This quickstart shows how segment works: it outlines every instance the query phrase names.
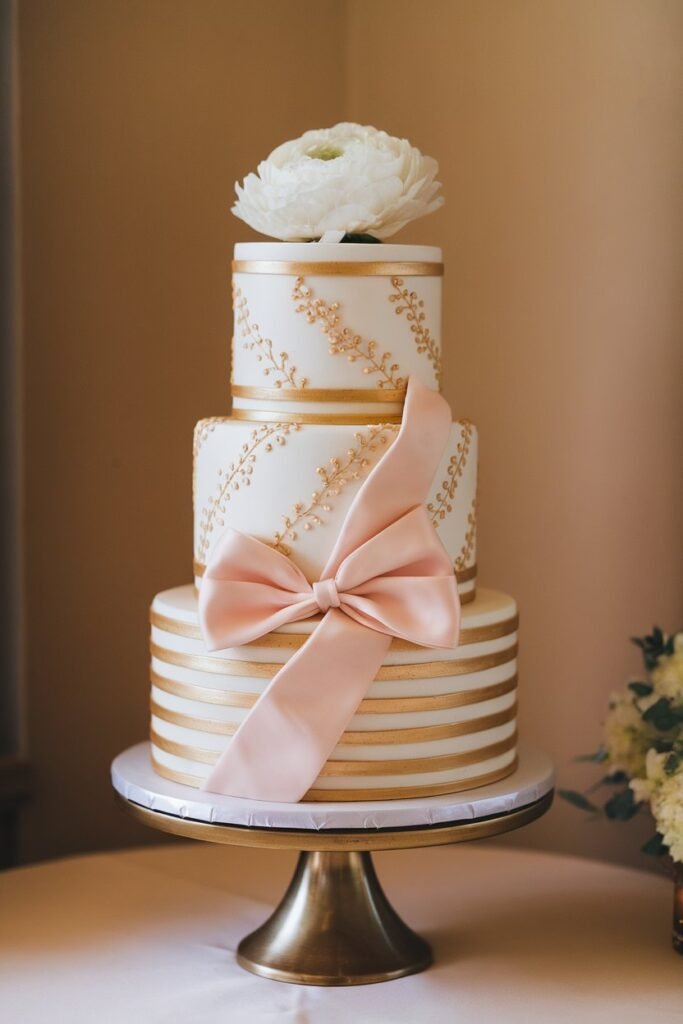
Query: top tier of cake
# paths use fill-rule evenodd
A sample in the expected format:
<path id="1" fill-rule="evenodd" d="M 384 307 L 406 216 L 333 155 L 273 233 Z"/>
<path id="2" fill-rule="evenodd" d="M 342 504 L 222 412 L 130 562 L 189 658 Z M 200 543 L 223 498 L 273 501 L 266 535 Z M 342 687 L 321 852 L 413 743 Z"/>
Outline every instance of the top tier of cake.
<path id="1" fill-rule="evenodd" d="M 233 417 L 241 419 L 285 421 L 290 415 L 300 422 L 381 422 L 400 422 L 407 378 L 413 375 L 432 388 L 438 388 L 440 367 L 442 256 L 440 248 L 396 245 L 301 243 L 249 243 L 236 245 L 233 267 L 234 328 L 232 358 Z"/>

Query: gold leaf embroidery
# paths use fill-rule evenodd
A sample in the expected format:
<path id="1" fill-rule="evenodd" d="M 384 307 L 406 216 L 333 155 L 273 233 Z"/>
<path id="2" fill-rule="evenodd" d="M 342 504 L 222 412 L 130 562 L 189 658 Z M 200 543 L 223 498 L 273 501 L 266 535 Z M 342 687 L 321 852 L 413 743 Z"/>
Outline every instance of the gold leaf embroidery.
<path id="1" fill-rule="evenodd" d="M 321 479 L 322 487 L 313 492 L 309 503 L 299 502 L 294 505 L 290 514 L 283 517 L 284 526 L 283 530 L 275 533 L 272 545 L 275 549 L 286 555 L 292 552 L 286 541 L 295 542 L 298 538 L 297 528 L 301 525 L 306 532 L 317 526 L 323 525 L 324 521 L 320 514 L 333 510 L 330 500 L 339 495 L 347 484 L 361 478 L 371 466 L 373 454 L 388 443 L 388 433 L 396 433 L 399 426 L 386 424 L 367 428 L 365 432 L 355 432 L 356 446 L 348 449 L 344 460 L 334 457 L 329 460 L 331 468 L 318 467 L 316 471 Z"/>
<path id="2" fill-rule="evenodd" d="M 407 379 L 398 375 L 400 368 L 397 363 L 392 363 L 392 354 L 388 352 L 381 352 L 379 344 L 376 340 L 362 338 L 350 328 L 343 326 L 339 313 L 340 303 L 336 302 L 328 303 L 325 299 L 315 298 L 311 289 L 302 277 L 297 277 L 291 297 L 297 304 L 294 311 L 305 315 L 308 322 L 312 324 L 317 323 L 328 340 L 330 355 L 345 354 L 348 362 L 364 364 L 361 371 L 366 375 L 377 375 L 380 388 L 400 389 L 404 387 Z"/>
<path id="3" fill-rule="evenodd" d="M 427 509 L 436 528 L 452 510 L 453 502 L 459 481 L 463 474 L 469 455 L 473 433 L 473 426 L 469 421 L 463 420 L 461 438 L 456 447 L 456 452 L 450 459 L 447 471 L 447 478 L 441 483 L 441 490 L 437 492 L 432 502 L 428 503 Z"/>
<path id="4" fill-rule="evenodd" d="M 425 354 L 435 371 L 436 384 L 440 384 L 441 367 L 440 350 L 436 340 L 432 337 L 429 329 L 425 325 L 424 300 L 421 300 L 416 292 L 404 287 L 404 280 L 395 276 L 390 280 L 395 292 L 389 296 L 389 301 L 395 304 L 395 311 L 398 316 L 405 313 L 406 319 L 410 324 L 410 329 L 414 336 L 418 353 Z"/>
<path id="5" fill-rule="evenodd" d="M 285 444 L 287 436 L 292 432 L 298 430 L 298 423 L 268 423 L 252 431 L 248 442 L 244 443 L 238 458 L 225 471 L 219 470 L 219 486 L 216 494 L 210 498 L 207 505 L 201 510 L 200 531 L 197 555 L 199 561 L 205 561 L 213 531 L 216 526 L 223 527 L 225 523 L 222 517 L 233 494 L 242 488 L 250 486 L 256 460 L 257 452 L 261 447 L 268 453 L 274 450 L 274 445 L 281 446 Z"/>
<path id="6" fill-rule="evenodd" d="M 251 315 L 246 298 L 239 287 L 233 285 L 233 302 L 236 327 L 244 340 L 244 348 L 250 351 L 256 351 L 256 359 L 261 363 L 264 376 L 270 377 L 274 387 L 279 388 L 284 385 L 298 389 L 307 387 L 307 378 L 297 378 L 297 367 L 289 365 L 289 356 L 286 352 L 274 353 L 272 340 L 261 335 L 258 325 L 251 321 Z"/>
<path id="7" fill-rule="evenodd" d="M 467 520 L 468 524 L 468 529 L 465 535 L 465 539 L 460 552 L 456 558 L 454 564 L 454 568 L 456 572 L 461 571 L 468 567 L 474 548 L 476 535 L 477 515 L 477 500 L 475 495 Z"/>
<path id="8" fill-rule="evenodd" d="M 211 417 L 200 420 L 196 423 L 193 436 L 193 465 L 192 484 L 193 500 L 196 494 L 196 471 L 197 457 L 201 448 L 208 437 L 214 430 L 217 423 L 222 421 L 224 417 Z"/>

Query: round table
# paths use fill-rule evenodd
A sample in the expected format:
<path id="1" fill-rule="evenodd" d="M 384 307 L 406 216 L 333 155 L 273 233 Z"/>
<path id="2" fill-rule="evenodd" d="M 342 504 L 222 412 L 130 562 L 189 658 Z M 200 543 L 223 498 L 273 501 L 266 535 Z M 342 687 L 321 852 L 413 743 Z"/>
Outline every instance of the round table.
<path id="1" fill-rule="evenodd" d="M 315 1024 L 423 1024 L 653 1024 L 683 1022 L 683 963 L 670 949 L 671 883 L 664 878 L 586 860 L 513 849 L 491 843 L 377 853 L 376 859 L 391 902 L 431 941 L 436 962 L 430 971 L 376 986 L 323 988 L 274 983 L 239 969 L 235 951 L 241 935 L 259 925 L 278 898 L 294 866 L 295 852 L 178 842 L 172 846 L 72 858 L 0 873 L 0 1018 L 10 1024 L 143 1024 L 258 1024 L 277 1020 Z"/>

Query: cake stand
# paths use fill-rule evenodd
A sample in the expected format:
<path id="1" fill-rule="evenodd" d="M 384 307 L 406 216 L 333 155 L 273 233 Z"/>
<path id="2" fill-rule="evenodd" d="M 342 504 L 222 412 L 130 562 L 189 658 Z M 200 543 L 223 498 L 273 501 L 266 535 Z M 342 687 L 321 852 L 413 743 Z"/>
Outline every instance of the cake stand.
<path id="1" fill-rule="evenodd" d="M 241 846 L 301 851 L 292 880 L 278 907 L 263 925 L 240 942 L 236 957 L 243 968 L 269 979 L 311 985 L 354 985 L 385 981 L 424 970 L 433 961 L 430 946 L 404 923 L 384 895 L 371 859 L 371 851 L 445 845 L 493 836 L 522 826 L 541 816 L 552 805 L 553 771 L 549 758 L 534 749 L 521 748 L 518 769 L 503 782 L 449 796 L 379 802 L 272 804 L 210 794 L 160 778 L 151 768 L 148 743 L 142 743 L 120 754 L 112 764 L 112 783 L 125 808 L 138 820 L 156 829 L 188 838 Z"/>

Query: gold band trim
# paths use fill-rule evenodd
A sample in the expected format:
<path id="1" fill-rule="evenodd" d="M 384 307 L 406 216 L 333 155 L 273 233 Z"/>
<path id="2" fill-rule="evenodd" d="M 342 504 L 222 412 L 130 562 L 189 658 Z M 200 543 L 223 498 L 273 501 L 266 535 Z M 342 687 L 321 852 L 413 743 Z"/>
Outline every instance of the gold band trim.
<path id="1" fill-rule="evenodd" d="M 271 401 L 349 403 L 357 402 L 364 403 L 404 403 L 407 389 L 355 388 L 342 389 L 322 388 L 318 389 L 306 388 L 271 388 L 232 384 L 232 397 L 245 399 Z"/>
<path id="2" fill-rule="evenodd" d="M 518 709 L 516 700 L 510 707 L 499 712 L 461 722 L 435 726 L 365 731 L 361 730 L 345 731 L 339 740 L 339 745 L 391 745 L 435 741 L 461 737 L 501 726 L 515 719 Z M 186 715 L 163 707 L 151 699 L 150 710 L 152 715 L 164 721 L 177 726 L 216 735 L 233 736 L 240 723 L 219 721 Z"/>
<path id="3" fill-rule="evenodd" d="M 502 755 L 516 746 L 518 736 L 515 729 L 509 737 L 484 747 L 460 753 L 406 759 L 357 761 L 329 760 L 322 767 L 318 777 L 339 778 L 430 773 L 450 770 L 482 763 Z M 222 753 L 172 741 L 161 736 L 152 729 L 150 733 L 150 740 L 153 745 L 169 754 L 199 763 L 213 766 L 218 762 Z"/>
<path id="4" fill-rule="evenodd" d="M 392 424 L 400 424 L 402 420 L 401 413 L 396 415 L 364 413 L 353 414 L 333 413 L 313 413 L 273 411 L 253 409 L 232 408 L 231 419 L 260 422 L 313 424 L 358 425 L 362 426 Z"/>
<path id="5" fill-rule="evenodd" d="M 516 755 L 510 763 L 502 768 L 457 782 L 435 784 L 424 786 L 394 787 L 384 787 L 361 789 L 310 789 L 303 798 L 303 802 L 339 802 L 390 799 L 409 799 L 440 795 L 446 795 L 480 787 L 502 780 L 515 772 L 519 763 Z M 153 769 L 160 777 L 197 789 L 203 785 L 204 779 L 200 777 L 168 768 L 155 759 L 152 752 L 151 758 Z M 467 825 L 459 825 L 460 829 Z M 220 829 L 225 826 L 215 826 Z"/>
<path id="6" fill-rule="evenodd" d="M 454 570 L 457 584 L 468 582 L 477 577 L 478 566 L 476 564 L 461 570 Z M 193 572 L 195 577 L 202 577 L 206 570 L 206 565 L 195 559 L 193 562 Z M 465 595 L 460 595 L 461 603 L 465 603 L 462 598 L 468 597 L 470 601 L 475 598 L 469 598 L 469 592 Z"/>
<path id="7" fill-rule="evenodd" d="M 357 714 L 388 714 L 448 710 L 485 702 L 506 695 L 517 687 L 518 677 L 516 673 L 502 682 L 468 690 L 449 693 L 414 697 L 380 698 L 364 698 L 357 709 Z M 179 682 L 151 670 L 150 675 L 151 683 L 159 689 L 178 697 L 202 703 L 238 708 L 252 708 L 261 694 L 239 691 L 228 691 Z"/>
<path id="8" fill-rule="evenodd" d="M 469 674 L 504 665 L 517 657 L 518 645 L 514 644 L 502 650 L 477 657 L 382 666 L 375 675 L 375 680 L 404 680 L 436 678 Z M 273 678 L 285 663 L 279 663 L 226 659 L 200 655 L 191 655 L 165 648 L 152 642 L 149 647 L 153 657 L 167 664 L 213 674 L 227 676 L 269 679 Z"/>
<path id="9" fill-rule="evenodd" d="M 460 570 L 455 570 L 456 579 L 458 583 L 464 583 L 476 578 L 477 574 L 477 563 L 473 564 L 473 565 Z"/>
<path id="10" fill-rule="evenodd" d="M 443 276 L 444 266 L 443 262 L 412 261 L 373 261 L 361 262 L 339 261 L 291 261 L 255 260 L 232 260 L 232 273 L 304 276 L 382 276 L 386 277 L 427 276 Z"/>
<path id="11" fill-rule="evenodd" d="M 514 633 L 518 630 L 519 617 L 516 615 L 505 620 L 488 625 L 461 629 L 459 646 L 489 641 Z M 199 624 L 185 622 L 162 615 L 151 608 L 149 618 L 151 625 L 165 632 L 190 639 L 201 640 L 203 636 Z M 302 646 L 312 634 L 273 632 L 242 646 L 252 646 L 267 649 L 296 649 Z M 421 646 L 399 638 L 392 638 L 391 650 L 425 650 Z"/>

